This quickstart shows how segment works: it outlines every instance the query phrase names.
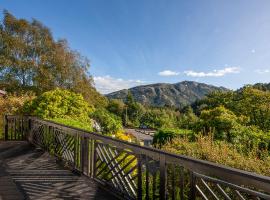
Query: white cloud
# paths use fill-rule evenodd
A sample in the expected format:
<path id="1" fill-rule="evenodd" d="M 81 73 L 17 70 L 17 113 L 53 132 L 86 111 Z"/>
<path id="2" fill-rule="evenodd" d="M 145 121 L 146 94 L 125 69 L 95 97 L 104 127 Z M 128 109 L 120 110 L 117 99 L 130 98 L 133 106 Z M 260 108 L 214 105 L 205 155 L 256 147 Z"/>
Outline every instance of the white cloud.
<path id="1" fill-rule="evenodd" d="M 158 75 L 163 76 L 176 76 L 180 74 L 181 73 L 169 70 L 165 70 L 160 72 L 159 71 Z"/>
<path id="2" fill-rule="evenodd" d="M 240 68 L 238 67 L 226 67 L 226 68 L 218 70 L 214 70 L 209 72 L 196 72 L 192 70 L 184 71 L 184 72 L 187 76 L 196 77 L 221 77 L 227 74 L 233 74 L 238 73 L 240 72 Z"/>
<path id="3" fill-rule="evenodd" d="M 144 82 L 145 81 L 137 80 L 125 80 L 121 78 L 114 78 L 108 75 L 106 76 L 100 76 L 94 77 L 94 79 L 95 85 L 97 90 L 103 94 L 107 94 L 112 92 L 124 89 L 129 89 L 127 88 L 133 87 L 138 85 L 142 85 Z"/>
<path id="4" fill-rule="evenodd" d="M 255 72 L 259 74 L 263 74 L 270 73 L 270 69 L 256 69 Z"/>
<path id="5" fill-rule="evenodd" d="M 255 53 L 256 51 L 257 50 L 253 49 L 252 48 L 251 53 Z"/>

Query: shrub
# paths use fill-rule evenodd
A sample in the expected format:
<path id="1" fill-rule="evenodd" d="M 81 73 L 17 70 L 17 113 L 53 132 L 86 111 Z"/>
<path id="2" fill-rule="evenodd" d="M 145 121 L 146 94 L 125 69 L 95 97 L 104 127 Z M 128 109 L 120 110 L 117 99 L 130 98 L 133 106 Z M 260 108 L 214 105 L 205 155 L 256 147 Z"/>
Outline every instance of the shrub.
<path id="1" fill-rule="evenodd" d="M 91 116 L 101 125 L 102 129 L 102 133 L 107 134 L 114 134 L 122 130 L 122 123 L 121 118 L 120 118 L 104 109 L 97 109 Z"/>
<path id="2" fill-rule="evenodd" d="M 50 119 L 53 121 L 57 123 L 62 124 L 73 127 L 81 129 L 88 131 L 93 131 L 92 123 L 91 122 L 87 123 L 88 122 L 82 122 L 77 120 L 64 118 L 53 118 L 55 119 Z"/>
<path id="3" fill-rule="evenodd" d="M 261 151 L 261 153 L 265 155 L 262 159 L 259 159 L 257 155 L 259 150 L 254 149 L 246 154 L 241 154 L 243 153 L 237 151 L 237 150 L 233 145 L 228 143 L 224 141 L 213 141 L 211 136 L 199 136 L 195 142 L 191 142 L 186 138 L 176 138 L 169 143 L 166 143 L 162 148 L 162 149 L 170 152 L 179 154 L 193 157 L 199 159 L 207 160 L 213 162 L 240 169 L 268 176 L 270 176 L 270 156 L 266 152 Z"/>
<path id="4" fill-rule="evenodd" d="M 171 109 L 165 108 L 150 108 L 144 113 L 140 119 L 140 124 L 145 126 L 149 128 L 160 129 L 169 128 L 173 128 L 177 127 L 177 118 L 179 117 L 179 113 Z"/>
<path id="5" fill-rule="evenodd" d="M 136 142 L 136 139 L 133 135 L 122 132 L 124 131 L 120 131 L 115 134 L 115 138 L 126 141 L 131 142 Z"/>
<path id="6" fill-rule="evenodd" d="M 161 129 L 156 132 L 153 139 L 153 144 L 154 146 L 158 146 L 160 147 L 166 143 L 172 141 L 174 138 L 179 137 L 185 137 L 190 139 L 193 138 L 194 135 L 192 131 L 191 130 L 181 129 Z"/>
<path id="7" fill-rule="evenodd" d="M 46 119 L 64 118 L 77 120 L 83 122 L 89 122 L 89 113 L 93 112 L 93 108 L 85 101 L 82 95 L 71 92 L 67 90 L 56 89 L 52 91 L 46 92 L 31 101 L 27 102 L 24 106 L 23 112 L 40 117 Z"/>
<path id="8" fill-rule="evenodd" d="M 208 133 L 212 131 L 214 128 L 214 137 L 215 139 L 231 141 L 232 139 L 231 133 L 232 131 L 238 124 L 236 115 L 231 111 L 222 106 L 221 106 L 208 110 L 204 110 L 202 111 L 200 116 L 200 120 L 197 124 L 197 131 L 204 131 L 204 133 Z"/>
<path id="9" fill-rule="evenodd" d="M 264 151 L 268 151 L 270 154 L 270 132 L 265 132 L 259 129 L 258 127 L 254 126 L 243 126 L 239 125 L 230 133 L 233 137 L 232 143 L 238 148 L 238 150 L 244 153 L 251 151 L 255 148 Z"/>

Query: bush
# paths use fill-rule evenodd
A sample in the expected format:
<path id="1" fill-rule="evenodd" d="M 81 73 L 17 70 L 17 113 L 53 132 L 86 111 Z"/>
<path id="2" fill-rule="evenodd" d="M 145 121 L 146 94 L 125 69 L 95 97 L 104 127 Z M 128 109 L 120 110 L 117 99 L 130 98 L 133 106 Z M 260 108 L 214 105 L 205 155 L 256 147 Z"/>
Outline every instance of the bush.
<path id="1" fill-rule="evenodd" d="M 178 112 L 171 109 L 165 108 L 150 108 L 144 113 L 140 119 L 140 124 L 145 126 L 149 128 L 160 129 L 169 128 L 173 128 L 177 127 L 177 118 L 179 117 L 179 113 Z"/>
<path id="2" fill-rule="evenodd" d="M 177 138 L 166 144 L 162 148 L 162 149 L 170 152 L 179 154 L 193 157 L 199 159 L 206 160 L 217 163 L 236 168 L 268 176 L 270 176 L 270 157 L 267 152 L 260 151 L 265 155 L 262 159 L 259 159 L 257 155 L 259 150 L 254 149 L 246 154 L 243 154 L 237 151 L 237 150 L 233 145 L 228 143 L 224 141 L 213 141 L 210 136 L 201 136 L 197 138 L 195 142 L 191 142 L 186 138 Z"/>
<path id="3" fill-rule="evenodd" d="M 231 111 L 222 106 L 220 106 L 215 108 L 207 110 L 203 110 L 201 113 L 200 117 L 200 121 L 197 123 L 196 128 L 198 132 L 203 131 L 203 133 L 210 133 L 214 128 L 214 137 L 215 139 L 231 141 L 232 139 L 231 133 L 235 128 L 238 124 L 238 119 L 236 115 Z"/>
<path id="4" fill-rule="evenodd" d="M 259 129 L 258 127 L 254 126 L 243 126 L 239 125 L 233 130 L 231 134 L 233 138 L 232 143 L 236 146 L 238 150 L 244 153 L 251 151 L 254 149 L 258 149 L 261 151 L 268 151 L 270 154 L 270 132 L 265 132 Z"/>
<path id="5" fill-rule="evenodd" d="M 104 109 L 97 109 L 91 116 L 101 125 L 102 129 L 102 133 L 107 134 L 114 134 L 122 130 L 122 123 L 121 118 L 120 118 Z"/>
<path id="6" fill-rule="evenodd" d="M 93 112 L 93 108 L 85 101 L 82 95 L 71 92 L 67 90 L 56 89 L 52 91 L 46 92 L 31 101 L 27 102 L 24 106 L 23 111 L 28 114 L 34 115 L 46 119 L 53 119 L 57 118 L 72 119 L 83 122 L 89 122 L 90 118 L 89 119 L 89 114 Z"/>
<path id="7" fill-rule="evenodd" d="M 73 127 L 81 129 L 88 131 L 93 131 L 92 123 L 91 122 L 87 123 L 88 122 L 83 122 L 76 120 L 72 119 L 60 118 L 53 118 L 55 119 L 50 119 L 53 121 L 57 123 L 62 124 Z"/>
<path id="8" fill-rule="evenodd" d="M 163 145 L 168 142 L 171 142 L 174 138 L 179 137 L 185 137 L 190 139 L 193 138 L 194 135 L 192 131 L 191 130 L 181 129 L 161 129 L 156 132 L 153 139 L 153 145 L 161 147 Z"/>

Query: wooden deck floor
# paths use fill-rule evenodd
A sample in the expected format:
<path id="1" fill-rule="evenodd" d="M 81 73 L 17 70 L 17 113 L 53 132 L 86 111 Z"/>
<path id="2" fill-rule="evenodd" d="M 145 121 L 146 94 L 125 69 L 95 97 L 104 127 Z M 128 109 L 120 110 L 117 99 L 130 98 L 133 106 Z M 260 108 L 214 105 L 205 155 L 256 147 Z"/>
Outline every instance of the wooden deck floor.
<path id="1" fill-rule="evenodd" d="M 109 199 L 111 200 L 116 199 L 111 194 L 101 188 L 92 180 L 83 176 L 77 175 L 57 164 L 56 159 L 46 153 L 29 145 L 27 142 L 0 142 L 0 200 L 42 199 L 42 200 L 55 199 L 92 199 L 105 200 Z"/>

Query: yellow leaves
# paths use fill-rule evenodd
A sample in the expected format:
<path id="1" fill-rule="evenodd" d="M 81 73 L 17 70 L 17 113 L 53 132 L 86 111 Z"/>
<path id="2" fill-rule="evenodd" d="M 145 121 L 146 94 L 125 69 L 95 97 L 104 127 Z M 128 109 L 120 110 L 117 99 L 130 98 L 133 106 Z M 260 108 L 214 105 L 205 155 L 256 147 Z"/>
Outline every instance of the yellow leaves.
<path id="1" fill-rule="evenodd" d="M 21 96 L 15 94 L 13 95 L 8 95 L 6 98 L 0 97 L 0 138 L 1 140 L 1 135 L 3 132 L 3 116 L 7 114 L 16 114 L 20 113 L 24 103 L 34 98 L 34 96 L 30 94 L 21 95 Z"/>
<path id="2" fill-rule="evenodd" d="M 134 141 L 135 139 L 132 135 L 124 133 L 120 131 L 118 131 L 115 135 L 116 138 L 119 139 L 124 140 L 130 142 Z"/>

